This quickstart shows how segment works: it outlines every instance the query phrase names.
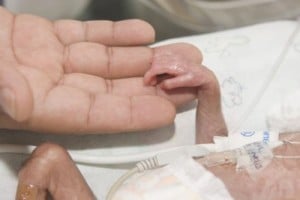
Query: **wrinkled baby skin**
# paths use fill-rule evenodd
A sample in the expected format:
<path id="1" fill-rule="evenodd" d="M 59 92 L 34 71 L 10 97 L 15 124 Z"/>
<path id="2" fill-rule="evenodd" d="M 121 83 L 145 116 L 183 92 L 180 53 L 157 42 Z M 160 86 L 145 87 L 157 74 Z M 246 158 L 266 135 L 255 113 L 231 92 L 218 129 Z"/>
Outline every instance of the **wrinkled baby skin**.
<path id="1" fill-rule="evenodd" d="M 250 175 L 246 171 L 236 172 L 236 166 L 232 164 L 223 165 L 207 168 L 213 173 L 222 180 L 233 197 L 238 200 L 294 200 L 299 199 L 300 195 L 300 159 L 284 159 L 275 157 L 269 165 L 262 170 Z M 300 144 L 285 144 L 273 150 L 273 155 L 296 156 L 300 155 Z M 300 133 L 294 134 L 293 141 L 296 141 L 300 142 Z M 289 136 L 287 134 L 283 137 Z"/>
<path id="2" fill-rule="evenodd" d="M 154 56 L 152 64 L 150 69 L 146 73 L 144 77 L 145 83 L 149 85 L 155 85 L 160 83 L 160 86 L 165 89 L 172 89 L 182 87 L 196 87 L 204 84 L 209 81 L 207 79 L 211 78 L 207 73 L 203 72 L 203 68 L 204 67 L 200 68 L 202 61 L 202 56 L 200 51 L 195 47 L 191 45 L 182 43 L 180 44 L 167 45 L 159 48 L 154 49 Z"/>
<path id="3" fill-rule="evenodd" d="M 196 122 L 196 143 L 206 143 L 211 142 L 214 135 L 226 135 L 227 131 L 222 112 L 221 103 L 220 88 L 217 79 L 213 72 L 206 67 L 202 65 L 202 54 L 197 48 L 189 44 L 172 44 L 162 47 L 154 49 L 154 55 L 153 62 L 150 69 L 146 73 L 144 77 L 144 81 L 146 85 L 156 86 L 166 93 L 178 94 L 183 93 L 190 93 L 190 95 L 198 99 Z M 178 101 L 180 102 L 180 97 Z"/>
<path id="4" fill-rule="evenodd" d="M 24 164 L 19 172 L 18 177 L 19 179 L 18 188 L 16 192 L 16 200 L 44 200 L 51 196 L 51 199 L 56 200 L 94 200 L 95 198 L 93 193 L 68 153 L 65 149 L 60 146 L 50 143 L 45 143 L 38 146 L 27 161 Z M 28 191 L 24 191 L 23 187 L 28 187 L 31 186 L 36 190 L 34 195 L 28 195 Z"/>

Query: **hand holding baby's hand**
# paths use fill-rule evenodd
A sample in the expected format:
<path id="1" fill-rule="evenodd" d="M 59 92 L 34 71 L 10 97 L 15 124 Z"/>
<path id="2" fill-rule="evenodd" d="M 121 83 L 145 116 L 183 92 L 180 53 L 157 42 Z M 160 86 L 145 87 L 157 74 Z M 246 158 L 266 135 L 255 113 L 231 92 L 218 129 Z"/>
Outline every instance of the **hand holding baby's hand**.
<path id="1" fill-rule="evenodd" d="M 211 76 L 209 71 L 205 67 L 201 65 L 202 61 L 202 57 L 201 53 L 198 49 L 191 45 L 187 44 L 172 44 L 173 48 L 168 48 L 168 45 L 162 48 L 156 49 L 155 56 L 151 67 L 146 73 L 144 77 L 144 81 L 146 85 L 159 85 L 163 89 L 169 90 L 177 88 L 190 87 L 196 87 L 203 86 L 210 82 Z M 193 56 L 189 56 L 192 52 Z"/>
<path id="2" fill-rule="evenodd" d="M 157 86 L 166 92 L 175 93 L 182 88 L 187 91 L 191 91 L 198 98 L 198 102 L 196 118 L 196 142 L 198 143 L 211 142 L 214 135 L 221 135 L 223 136 L 227 134 L 227 128 L 222 114 L 220 97 L 220 89 L 217 78 L 212 71 L 202 65 L 202 56 L 200 51 L 192 45 L 186 44 L 172 44 L 172 48 L 169 48 L 170 44 L 153 50 L 155 51 L 151 67 L 144 75 L 144 82 L 146 85 Z"/>

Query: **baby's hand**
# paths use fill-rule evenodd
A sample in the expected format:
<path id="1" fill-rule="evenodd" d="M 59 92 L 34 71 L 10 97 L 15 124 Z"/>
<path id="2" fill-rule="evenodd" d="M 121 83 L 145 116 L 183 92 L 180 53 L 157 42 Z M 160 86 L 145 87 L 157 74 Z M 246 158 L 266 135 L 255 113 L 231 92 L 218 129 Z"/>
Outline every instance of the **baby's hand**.
<path id="1" fill-rule="evenodd" d="M 212 142 L 214 136 L 219 135 L 223 136 L 227 134 L 227 128 L 222 114 L 220 97 L 221 99 L 220 90 L 217 78 L 212 71 L 202 65 L 202 56 L 200 51 L 192 45 L 180 43 L 182 44 L 175 44 L 167 45 L 162 47 L 154 48 L 154 55 L 151 67 L 145 74 L 144 81 L 146 85 L 157 86 L 163 90 L 173 91 L 178 88 L 184 88 L 176 94 L 183 93 L 192 91 L 192 95 L 199 100 L 197 105 L 196 120 L 196 143 L 205 143 Z"/>
<path id="2" fill-rule="evenodd" d="M 144 81 L 146 85 L 160 85 L 161 88 L 166 89 L 170 89 L 186 87 L 197 87 L 202 86 L 210 80 L 211 76 L 208 71 L 205 67 L 201 66 L 202 58 L 201 52 L 195 47 L 191 45 L 182 43 L 180 44 L 174 44 L 168 45 L 154 49 L 155 53 L 154 54 L 153 62 L 150 69 L 146 73 L 144 77 Z"/>

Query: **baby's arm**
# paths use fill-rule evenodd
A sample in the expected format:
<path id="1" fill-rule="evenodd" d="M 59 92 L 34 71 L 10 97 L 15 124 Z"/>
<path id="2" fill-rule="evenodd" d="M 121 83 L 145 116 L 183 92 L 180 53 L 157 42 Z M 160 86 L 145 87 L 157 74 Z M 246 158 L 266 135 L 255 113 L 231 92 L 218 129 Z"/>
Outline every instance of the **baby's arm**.
<path id="1" fill-rule="evenodd" d="M 145 84 L 154 86 L 156 85 L 166 91 L 178 90 L 180 88 L 188 91 L 192 90 L 198 100 L 196 120 L 196 143 L 207 143 L 211 142 L 214 135 L 227 135 L 227 130 L 223 116 L 221 106 L 221 101 L 220 90 L 218 82 L 213 72 L 201 64 L 202 62 L 202 56 L 198 49 L 197 49 L 191 45 L 187 45 L 188 48 L 194 48 L 194 51 L 187 52 L 196 54 L 193 56 L 186 56 L 187 51 L 183 51 L 181 43 L 177 49 L 175 45 L 167 50 L 160 49 L 161 52 L 155 52 L 155 56 L 153 60 L 152 66 L 146 73 L 144 77 Z"/>

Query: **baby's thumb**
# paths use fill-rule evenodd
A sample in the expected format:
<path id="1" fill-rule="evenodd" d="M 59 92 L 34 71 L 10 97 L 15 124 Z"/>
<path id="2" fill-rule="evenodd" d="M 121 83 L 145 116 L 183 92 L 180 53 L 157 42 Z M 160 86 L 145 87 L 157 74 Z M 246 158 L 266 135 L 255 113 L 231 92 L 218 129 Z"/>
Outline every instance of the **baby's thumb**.
<path id="1" fill-rule="evenodd" d="M 6 114 L 11 118 L 19 122 L 27 120 L 30 116 L 33 108 L 33 103 L 31 91 L 28 84 L 26 80 L 20 72 L 13 66 L 0 66 L 0 112 L 4 112 Z"/>

